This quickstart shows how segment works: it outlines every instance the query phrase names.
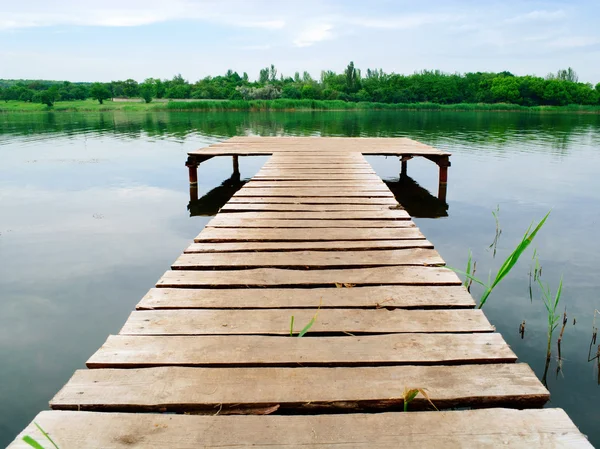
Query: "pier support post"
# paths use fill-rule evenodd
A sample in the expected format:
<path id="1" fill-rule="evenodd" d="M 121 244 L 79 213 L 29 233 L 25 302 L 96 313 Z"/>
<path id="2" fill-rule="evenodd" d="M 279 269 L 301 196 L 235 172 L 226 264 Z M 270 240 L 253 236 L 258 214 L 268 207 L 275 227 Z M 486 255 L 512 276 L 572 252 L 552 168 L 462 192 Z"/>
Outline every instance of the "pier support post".
<path id="1" fill-rule="evenodd" d="M 198 163 L 193 157 L 188 157 L 188 158 L 185 164 L 189 171 L 189 181 L 190 185 L 197 185 L 198 180 L 197 177 L 197 169 L 199 164 Z"/>
<path id="2" fill-rule="evenodd" d="M 437 162 L 439 169 L 439 175 L 438 198 L 441 201 L 446 202 L 447 190 L 448 168 L 451 165 L 448 156 L 445 156 L 440 158 Z"/>
<path id="3" fill-rule="evenodd" d="M 240 179 L 239 163 L 239 159 L 238 155 L 234 155 L 232 156 L 233 164 L 233 170 L 232 179 L 239 181 Z"/>
<path id="4" fill-rule="evenodd" d="M 411 158 L 412 160 L 412 156 L 401 156 L 400 161 L 401 159 L 401 165 L 400 178 L 405 178 L 407 175 L 407 163 Z"/>
<path id="5" fill-rule="evenodd" d="M 188 158 L 185 164 L 188 168 L 189 173 L 190 195 L 190 201 L 196 201 L 198 198 L 198 184 L 197 171 L 199 163 L 196 159 L 192 157 L 188 157 Z"/>

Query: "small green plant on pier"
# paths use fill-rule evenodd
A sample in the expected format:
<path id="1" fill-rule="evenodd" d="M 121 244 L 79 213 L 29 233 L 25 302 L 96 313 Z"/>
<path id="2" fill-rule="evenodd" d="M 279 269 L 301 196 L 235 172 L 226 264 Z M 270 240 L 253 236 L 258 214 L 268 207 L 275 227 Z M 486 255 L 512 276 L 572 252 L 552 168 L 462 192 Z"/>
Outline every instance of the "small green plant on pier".
<path id="1" fill-rule="evenodd" d="M 310 329 L 314 324 L 316 321 L 319 312 L 321 307 L 321 302 L 316 312 L 305 327 L 298 333 L 297 337 L 303 337 Z M 294 330 L 294 317 L 292 314 L 290 321 L 290 336 L 293 336 Z"/>
<path id="2" fill-rule="evenodd" d="M 419 393 L 427 400 L 436 411 L 438 410 L 437 408 L 430 399 L 428 395 L 425 390 L 426 389 L 420 388 L 409 388 L 405 387 L 402 397 L 403 401 L 403 406 L 404 412 L 407 412 L 409 404 L 416 398 Z"/>
<path id="3" fill-rule="evenodd" d="M 45 449 L 43 445 L 29 435 L 27 435 L 22 438 L 25 443 L 32 447 L 36 449 Z M 43 435 L 52 445 L 55 449 L 59 449 L 58 445 L 55 443 L 47 432 L 43 430 L 41 426 L 34 422 L 34 424 Z"/>

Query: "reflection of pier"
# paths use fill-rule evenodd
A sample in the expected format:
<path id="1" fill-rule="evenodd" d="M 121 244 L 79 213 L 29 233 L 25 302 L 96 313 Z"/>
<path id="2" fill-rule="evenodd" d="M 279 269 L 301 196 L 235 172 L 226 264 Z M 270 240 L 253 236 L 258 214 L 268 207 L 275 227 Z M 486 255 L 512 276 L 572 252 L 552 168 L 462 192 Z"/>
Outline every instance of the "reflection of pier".
<path id="1" fill-rule="evenodd" d="M 385 183 L 393 193 L 398 202 L 403 206 L 412 217 L 421 218 L 436 218 L 448 216 L 448 205 L 444 199 L 440 199 L 431 194 L 428 190 L 422 187 L 413 179 L 406 175 L 402 175 L 394 180 L 384 180 Z"/>
<path id="2" fill-rule="evenodd" d="M 246 182 L 241 180 L 239 169 L 239 164 L 237 156 L 233 156 L 233 170 L 232 175 L 218 186 L 214 188 L 198 199 L 198 189 L 196 169 L 190 170 L 190 201 L 187 208 L 190 212 L 190 216 L 215 216 L 221 208 Z M 192 181 L 192 172 L 195 178 Z"/>

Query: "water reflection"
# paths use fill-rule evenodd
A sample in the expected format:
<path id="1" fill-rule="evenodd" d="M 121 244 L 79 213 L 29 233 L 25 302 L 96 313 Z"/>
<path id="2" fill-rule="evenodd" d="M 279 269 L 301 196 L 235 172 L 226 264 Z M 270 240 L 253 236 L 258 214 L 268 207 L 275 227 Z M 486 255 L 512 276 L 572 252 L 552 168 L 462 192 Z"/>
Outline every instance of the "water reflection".
<path id="1" fill-rule="evenodd" d="M 600 388 L 598 384 L 598 344 L 589 345 L 594 309 L 600 309 L 597 269 L 600 244 L 596 231 L 600 222 L 600 178 L 596 172 L 600 161 L 600 115 L 570 115 L 461 112 L 365 111 L 357 112 L 247 113 L 84 113 L 0 114 L 0 350 L 0 394 L 4 407 L 0 414 L 0 447 L 4 447 L 27 424 L 68 379 L 105 340 L 108 334 L 118 332 L 134 305 L 179 254 L 244 180 L 228 178 L 232 170 L 230 158 L 215 158 L 200 164 L 197 190 L 188 198 L 189 183 L 182 163 L 188 152 L 235 135 L 407 136 L 452 152 L 451 184 L 446 203 L 435 200 L 438 183 L 437 167 L 421 157 L 410 161 L 411 179 L 398 180 L 398 158 L 366 157 L 414 217 L 417 224 L 451 267 L 464 267 L 470 247 L 482 274 L 494 270 L 510 253 L 533 219 L 542 217 L 552 208 L 552 217 L 536 241 L 548 280 L 557 280 L 564 274 L 564 300 L 578 326 L 568 323 L 561 344 L 561 375 L 547 375 L 553 397 L 550 406 L 564 408 L 593 444 L 600 445 Z M 522 362 L 527 362 L 542 379 L 547 345 L 547 316 L 541 300 L 528 294 L 529 262 L 525 257 L 486 304 L 485 313 Z M 489 247 L 495 226 L 491 212 L 500 203 L 504 230 L 495 260 Z M 248 179 L 261 167 L 267 157 L 241 158 L 242 172 Z M 525 334 L 516 332 L 523 321 L 528 324 Z M 556 371 L 552 358 L 550 372 Z"/>
<path id="2" fill-rule="evenodd" d="M 407 175 L 403 175 L 398 178 L 383 180 L 390 189 L 399 203 L 405 208 L 410 215 L 416 218 L 434 218 L 447 217 L 449 207 L 447 203 L 433 195 L 426 189 L 420 186 L 419 183 Z"/>
<path id="3" fill-rule="evenodd" d="M 218 186 L 214 188 L 198 199 L 198 190 L 197 186 L 190 185 L 190 201 L 187 208 L 191 216 L 214 216 L 240 188 L 244 186 L 248 179 L 241 180 L 239 172 L 233 172 L 231 177 L 225 180 Z"/>

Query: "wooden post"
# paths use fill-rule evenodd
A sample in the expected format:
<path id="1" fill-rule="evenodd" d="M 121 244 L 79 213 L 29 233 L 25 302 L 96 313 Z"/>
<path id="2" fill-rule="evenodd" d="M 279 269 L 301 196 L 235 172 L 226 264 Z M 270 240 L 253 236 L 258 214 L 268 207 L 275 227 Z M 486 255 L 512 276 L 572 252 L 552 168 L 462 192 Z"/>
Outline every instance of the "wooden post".
<path id="1" fill-rule="evenodd" d="M 190 186 L 197 186 L 198 181 L 197 176 L 197 169 L 199 164 L 198 163 L 194 158 L 190 157 L 189 156 L 185 164 L 188 168 L 189 172 L 189 180 Z"/>
<path id="2" fill-rule="evenodd" d="M 407 160 L 403 159 L 401 159 L 401 168 L 400 177 L 403 178 L 407 176 Z"/>
<path id="3" fill-rule="evenodd" d="M 234 155 L 232 156 L 233 162 L 233 173 L 235 174 L 239 174 L 239 164 L 238 155 Z"/>
<path id="4" fill-rule="evenodd" d="M 441 201 L 446 202 L 447 190 L 448 168 L 451 164 L 450 164 L 448 156 L 443 156 L 438 160 L 439 170 L 439 175 L 438 198 Z"/>
<path id="5" fill-rule="evenodd" d="M 198 200 L 198 188 L 197 184 L 190 184 L 190 202 L 193 202 Z"/>

